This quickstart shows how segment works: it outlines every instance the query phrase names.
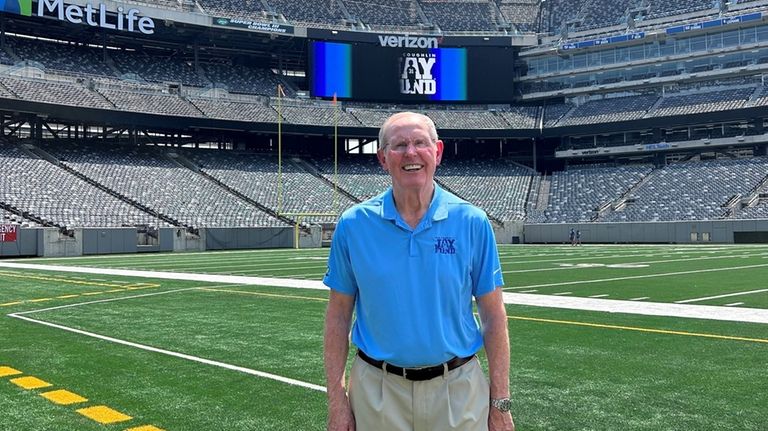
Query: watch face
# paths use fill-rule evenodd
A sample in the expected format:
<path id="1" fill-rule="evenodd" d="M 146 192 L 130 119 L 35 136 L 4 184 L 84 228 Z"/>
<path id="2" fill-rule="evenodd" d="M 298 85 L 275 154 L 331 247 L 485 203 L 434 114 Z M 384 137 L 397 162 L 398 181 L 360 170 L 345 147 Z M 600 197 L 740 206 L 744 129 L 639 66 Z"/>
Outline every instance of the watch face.
<path id="1" fill-rule="evenodd" d="M 511 400 L 508 398 L 505 398 L 501 399 L 497 399 L 493 400 L 492 405 L 499 410 L 503 412 L 507 412 L 511 410 Z"/>

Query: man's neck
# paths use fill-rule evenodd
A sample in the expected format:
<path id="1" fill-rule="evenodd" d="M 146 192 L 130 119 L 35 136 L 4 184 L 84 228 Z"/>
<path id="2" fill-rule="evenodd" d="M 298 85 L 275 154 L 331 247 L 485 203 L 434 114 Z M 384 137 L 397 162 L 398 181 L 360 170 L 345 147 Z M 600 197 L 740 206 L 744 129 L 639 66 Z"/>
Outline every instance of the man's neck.
<path id="1" fill-rule="evenodd" d="M 434 183 L 430 183 L 429 186 L 422 189 L 399 189 L 393 188 L 393 198 L 398 212 L 403 219 L 411 228 L 415 229 L 428 210 L 434 194 L 435 188 Z"/>

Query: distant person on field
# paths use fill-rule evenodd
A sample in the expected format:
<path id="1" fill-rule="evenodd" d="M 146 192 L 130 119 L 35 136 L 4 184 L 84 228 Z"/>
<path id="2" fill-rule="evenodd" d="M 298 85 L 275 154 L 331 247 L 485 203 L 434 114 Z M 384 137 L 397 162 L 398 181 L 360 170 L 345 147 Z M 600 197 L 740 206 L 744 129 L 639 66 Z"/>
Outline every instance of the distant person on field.
<path id="1" fill-rule="evenodd" d="M 573 247 L 576 243 L 576 236 L 575 229 L 573 228 L 571 228 L 569 234 L 569 241 Z"/>
<path id="2" fill-rule="evenodd" d="M 392 185 L 387 191 L 342 213 L 335 230 L 324 283 L 331 288 L 325 323 L 324 353 L 328 402 L 328 430 L 340 431 L 514 431 L 509 390 L 509 335 L 501 288 L 503 281 L 493 230 L 484 212 L 439 187 L 433 179 L 443 153 L 443 142 L 438 139 L 433 121 L 423 115 L 404 111 L 387 118 L 379 133 L 378 162 L 391 175 Z M 350 329 L 357 352 L 347 384 L 345 375 Z M 475 354 L 484 346 L 487 353 L 490 383 L 486 378 Z M 473 314 L 473 296 L 482 324 L 480 328 Z"/>
<path id="3" fill-rule="evenodd" d="M 577 246 L 581 245 L 581 234 L 580 230 L 576 230 L 576 244 Z"/>

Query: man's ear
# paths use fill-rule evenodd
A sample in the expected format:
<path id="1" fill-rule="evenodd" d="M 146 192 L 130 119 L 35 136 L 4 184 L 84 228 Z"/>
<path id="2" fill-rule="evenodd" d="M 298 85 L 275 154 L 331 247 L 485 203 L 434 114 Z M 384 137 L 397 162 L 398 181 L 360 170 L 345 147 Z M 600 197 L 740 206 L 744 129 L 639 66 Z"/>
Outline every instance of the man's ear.
<path id="1" fill-rule="evenodd" d="M 385 150 L 382 149 L 378 149 L 380 150 L 377 150 L 377 157 L 380 164 L 382 168 L 383 168 L 385 172 L 388 172 L 388 170 L 386 162 Z"/>
<path id="2" fill-rule="evenodd" d="M 440 165 L 442 158 L 444 148 L 444 144 L 442 140 L 437 140 L 436 143 L 437 150 L 436 153 L 436 165 Z"/>

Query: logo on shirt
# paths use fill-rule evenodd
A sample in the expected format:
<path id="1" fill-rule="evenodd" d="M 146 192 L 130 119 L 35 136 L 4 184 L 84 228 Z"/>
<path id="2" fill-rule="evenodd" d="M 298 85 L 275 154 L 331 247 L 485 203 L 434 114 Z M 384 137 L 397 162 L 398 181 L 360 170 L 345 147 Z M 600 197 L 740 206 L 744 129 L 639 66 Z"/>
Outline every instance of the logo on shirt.
<path id="1" fill-rule="evenodd" d="M 455 243 L 455 238 L 441 237 L 437 237 L 435 240 L 435 253 L 446 254 L 456 254 Z"/>

